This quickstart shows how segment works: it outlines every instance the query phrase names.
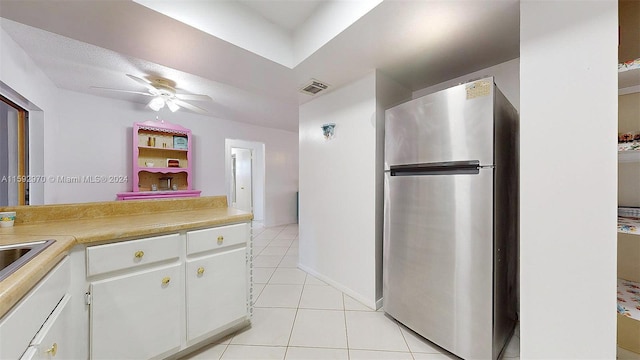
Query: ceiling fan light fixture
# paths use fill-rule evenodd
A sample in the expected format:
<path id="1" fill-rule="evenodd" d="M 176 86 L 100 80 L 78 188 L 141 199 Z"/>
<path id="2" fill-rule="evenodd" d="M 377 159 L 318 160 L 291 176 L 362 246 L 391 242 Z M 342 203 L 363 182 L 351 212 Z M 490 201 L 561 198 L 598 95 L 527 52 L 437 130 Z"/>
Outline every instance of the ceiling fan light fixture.
<path id="1" fill-rule="evenodd" d="M 179 108 L 180 110 L 180 106 L 173 101 L 174 100 L 169 99 L 167 101 L 166 99 L 166 104 L 169 109 L 172 112 L 176 112 Z"/>
<path id="2" fill-rule="evenodd" d="M 158 96 L 156 97 L 155 97 L 150 101 L 148 105 L 151 109 L 155 111 L 159 111 L 161 109 L 165 106 L 165 101 L 162 97 Z"/>

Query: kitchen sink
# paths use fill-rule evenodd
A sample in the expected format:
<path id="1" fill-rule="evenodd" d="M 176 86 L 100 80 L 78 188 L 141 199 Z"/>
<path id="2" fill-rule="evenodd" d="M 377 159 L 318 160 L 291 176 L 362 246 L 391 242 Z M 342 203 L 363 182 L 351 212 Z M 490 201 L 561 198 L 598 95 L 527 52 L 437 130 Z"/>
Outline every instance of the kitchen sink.
<path id="1" fill-rule="evenodd" d="M 55 240 L 45 240 L 41 241 L 22 243 L 7 245 L 0 245 L 0 280 L 1 281 L 10 275 L 37 255 L 49 246 L 55 242 Z"/>

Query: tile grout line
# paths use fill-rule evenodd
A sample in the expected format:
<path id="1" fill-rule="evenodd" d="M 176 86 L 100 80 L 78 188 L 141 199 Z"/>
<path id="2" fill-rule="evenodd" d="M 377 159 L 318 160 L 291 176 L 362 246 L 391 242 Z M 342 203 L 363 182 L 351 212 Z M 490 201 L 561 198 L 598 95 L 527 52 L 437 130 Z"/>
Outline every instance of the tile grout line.
<path id="1" fill-rule="evenodd" d="M 411 358 L 415 360 L 415 358 L 414 354 L 409 345 L 404 333 L 399 325 L 397 325 L 399 330 L 400 330 L 401 336 L 402 336 L 406 346 L 407 346 L 407 350 L 408 349 L 411 356 Z"/>
<path id="2" fill-rule="evenodd" d="M 297 307 L 296 308 L 296 312 L 294 317 L 294 321 L 291 328 L 290 334 L 285 351 L 285 355 L 284 358 L 285 360 L 289 349 L 289 347 L 297 318 L 297 317 L 299 310 L 301 301 L 304 291 L 304 283 L 306 283 L 306 278 L 307 274 L 305 272 L 305 281 L 304 281 L 302 290 L 299 298 Z"/>
<path id="3" fill-rule="evenodd" d="M 345 333 L 347 348 L 347 359 L 350 360 L 350 355 L 351 357 L 350 350 L 348 335 L 347 322 L 347 318 L 345 300 L 344 296 L 345 296 L 344 292 L 341 292 L 342 296 L 343 314 L 344 317 Z"/>

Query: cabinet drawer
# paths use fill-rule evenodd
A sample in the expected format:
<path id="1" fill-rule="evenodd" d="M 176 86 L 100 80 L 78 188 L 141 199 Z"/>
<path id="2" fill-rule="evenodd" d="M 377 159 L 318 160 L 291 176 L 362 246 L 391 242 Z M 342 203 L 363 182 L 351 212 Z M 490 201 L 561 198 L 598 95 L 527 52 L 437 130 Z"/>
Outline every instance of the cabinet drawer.
<path id="1" fill-rule="evenodd" d="M 181 236 L 177 234 L 167 235 L 123 242 L 87 247 L 87 276 L 92 276 L 118 270 L 133 268 L 139 266 L 172 259 L 179 257 L 181 250 Z"/>
<path id="2" fill-rule="evenodd" d="M 201 252 L 219 249 L 230 246 L 242 243 L 246 243 L 249 235 L 248 230 L 248 224 L 244 223 L 243 224 L 239 224 L 187 232 L 187 255 L 189 255 Z"/>

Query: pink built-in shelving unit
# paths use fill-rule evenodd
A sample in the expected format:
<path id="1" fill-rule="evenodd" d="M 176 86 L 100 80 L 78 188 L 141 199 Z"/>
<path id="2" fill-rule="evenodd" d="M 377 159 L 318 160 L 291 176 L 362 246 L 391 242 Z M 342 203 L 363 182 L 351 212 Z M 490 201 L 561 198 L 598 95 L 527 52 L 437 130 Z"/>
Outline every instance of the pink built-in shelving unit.
<path id="1" fill-rule="evenodd" d="M 118 200 L 130 200 L 184 197 L 198 197 L 201 191 L 193 190 L 192 161 L 192 134 L 190 130 L 179 125 L 161 121 L 148 121 L 133 124 L 132 178 L 133 187 L 131 192 L 117 193 Z"/>

